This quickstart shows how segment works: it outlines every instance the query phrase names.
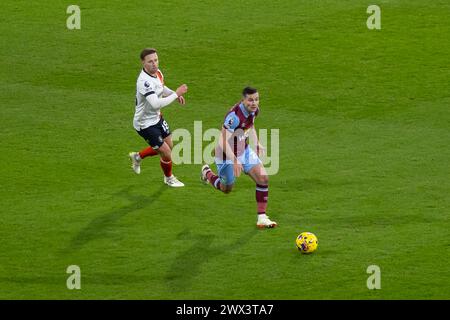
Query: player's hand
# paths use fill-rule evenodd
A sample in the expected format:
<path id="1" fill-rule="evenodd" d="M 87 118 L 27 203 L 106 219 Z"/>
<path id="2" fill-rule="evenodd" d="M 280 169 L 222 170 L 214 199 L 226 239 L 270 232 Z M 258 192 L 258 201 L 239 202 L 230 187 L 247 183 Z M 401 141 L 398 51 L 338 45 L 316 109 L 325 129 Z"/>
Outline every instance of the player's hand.
<path id="1" fill-rule="evenodd" d="M 183 96 L 179 96 L 177 99 L 178 101 L 181 105 L 185 105 L 185 98 Z"/>
<path id="2" fill-rule="evenodd" d="M 188 88 L 186 84 L 184 84 L 182 85 L 176 89 L 176 93 L 178 96 L 179 97 L 184 95 L 188 90 Z"/>
<path id="3" fill-rule="evenodd" d="M 235 163 L 234 161 L 233 168 L 233 172 L 235 177 L 239 177 L 241 173 L 241 172 L 243 169 L 242 164 L 236 161 Z"/>
<path id="4" fill-rule="evenodd" d="M 266 154 L 266 149 L 262 145 L 258 143 L 257 148 L 257 154 L 258 156 L 262 156 Z"/>

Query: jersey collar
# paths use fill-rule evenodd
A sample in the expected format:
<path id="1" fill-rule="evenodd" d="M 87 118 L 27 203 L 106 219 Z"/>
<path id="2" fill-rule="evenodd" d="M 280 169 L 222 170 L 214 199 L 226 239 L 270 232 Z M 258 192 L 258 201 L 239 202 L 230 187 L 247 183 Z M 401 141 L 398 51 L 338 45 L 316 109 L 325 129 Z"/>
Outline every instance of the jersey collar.
<path id="1" fill-rule="evenodd" d="M 143 68 L 142 67 L 142 71 L 146 73 L 148 75 L 153 78 L 157 78 L 157 77 L 150 74 Z"/>
<path id="2" fill-rule="evenodd" d="M 242 102 L 241 102 L 239 106 L 245 117 L 248 118 L 250 114 L 251 115 L 253 115 L 256 113 L 254 112 L 249 113 L 246 109 Z"/>

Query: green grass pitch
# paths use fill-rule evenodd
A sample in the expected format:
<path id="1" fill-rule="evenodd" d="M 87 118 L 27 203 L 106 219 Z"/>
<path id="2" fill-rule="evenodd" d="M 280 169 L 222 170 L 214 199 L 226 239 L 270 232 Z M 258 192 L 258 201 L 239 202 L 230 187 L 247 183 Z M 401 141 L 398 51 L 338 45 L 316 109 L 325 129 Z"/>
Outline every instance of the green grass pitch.
<path id="1" fill-rule="evenodd" d="M 2 1 L 0 92 L 1 109 L 0 184 L 0 299 L 449 299 L 450 285 L 450 66 L 449 1 L 401 0 L 358 1 L 354 0 L 218 1 L 76 1 L 81 9 L 81 30 L 66 29 L 68 1 L 8 1 Z M 226 110 L 237 101 L 244 85 L 257 86 L 261 95 L 261 111 L 256 128 L 280 129 L 280 171 L 270 177 L 269 214 L 280 226 L 272 230 L 257 230 L 254 185 L 248 177 L 242 175 L 230 195 L 221 194 L 199 182 L 200 164 L 178 165 L 173 171 L 187 186 L 176 190 L 164 186 L 157 158 L 144 159 L 141 176 L 132 173 L 127 153 L 146 146 L 132 128 L 136 77 L 140 69 L 139 52 L 144 47 L 157 47 L 168 87 L 188 83 L 187 106 L 172 105 L 163 110 L 172 129 L 183 128 L 193 133 L 194 121 L 202 121 L 203 128 L 219 128 Z M 295 237 L 302 231 L 314 232 L 319 238 L 319 250 L 311 255 L 301 255 L 295 248 Z M 366 8 L 373 3 L 381 7 L 381 30 L 368 30 Z M 368 265 L 378 265 L 381 270 L 381 290 L 369 290 L 366 285 Z M 67 290 L 67 266 L 78 265 L 81 269 L 81 290 Z"/>

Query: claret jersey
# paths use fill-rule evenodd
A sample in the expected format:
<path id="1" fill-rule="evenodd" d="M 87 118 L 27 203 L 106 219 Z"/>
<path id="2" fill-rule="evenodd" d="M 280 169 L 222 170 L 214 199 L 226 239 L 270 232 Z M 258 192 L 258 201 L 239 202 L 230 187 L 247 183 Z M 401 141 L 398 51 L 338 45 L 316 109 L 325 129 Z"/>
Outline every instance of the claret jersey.
<path id="1" fill-rule="evenodd" d="M 236 104 L 226 115 L 224 120 L 223 127 L 224 128 L 233 134 L 228 142 L 230 146 L 232 146 L 235 156 L 239 156 L 243 154 L 245 150 L 248 146 L 249 141 L 249 131 L 253 128 L 255 119 L 259 112 L 259 108 L 254 112 L 248 112 L 242 102 Z M 220 153 L 223 153 L 223 158 L 225 161 L 225 155 L 223 151 L 224 150 L 220 150 L 220 145 L 216 150 L 216 156 L 219 156 Z"/>

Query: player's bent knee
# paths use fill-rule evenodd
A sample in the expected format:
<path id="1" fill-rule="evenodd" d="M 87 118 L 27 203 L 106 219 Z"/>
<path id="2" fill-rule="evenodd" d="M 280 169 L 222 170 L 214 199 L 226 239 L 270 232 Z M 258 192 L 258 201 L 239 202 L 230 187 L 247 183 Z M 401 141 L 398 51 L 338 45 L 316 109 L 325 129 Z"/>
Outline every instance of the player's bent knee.
<path id="1" fill-rule="evenodd" d="M 161 152 L 160 155 L 161 159 L 163 159 L 165 161 L 169 161 L 173 160 L 171 158 L 171 153 L 165 153 Z"/>
<path id="2" fill-rule="evenodd" d="M 263 176 L 259 176 L 258 179 L 258 183 L 262 185 L 268 185 L 269 179 L 267 175 L 261 175 Z"/>
<path id="3" fill-rule="evenodd" d="M 160 154 L 161 158 L 163 158 L 167 161 L 171 161 L 171 150 L 167 143 L 164 143 L 158 150 Z"/>

